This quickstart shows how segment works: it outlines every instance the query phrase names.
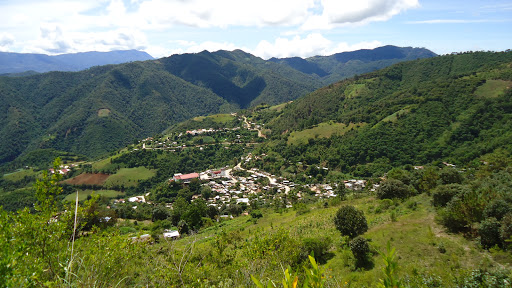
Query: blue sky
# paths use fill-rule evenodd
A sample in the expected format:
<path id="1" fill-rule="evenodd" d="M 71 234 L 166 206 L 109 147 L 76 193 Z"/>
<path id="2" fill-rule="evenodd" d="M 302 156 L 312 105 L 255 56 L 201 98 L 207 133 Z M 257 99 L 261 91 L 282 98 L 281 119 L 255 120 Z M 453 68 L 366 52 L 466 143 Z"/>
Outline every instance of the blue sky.
<path id="1" fill-rule="evenodd" d="M 425 47 L 439 54 L 464 51 L 487 50 L 500 51 L 512 48 L 512 1 L 474 1 L 364 0 L 197 0 L 26 0 L 0 0 L 0 51 L 51 54 L 128 49 L 144 50 L 155 57 L 163 57 L 178 53 L 241 49 L 263 58 L 278 57 L 326 55 L 365 48 L 373 48 L 384 45 Z"/>

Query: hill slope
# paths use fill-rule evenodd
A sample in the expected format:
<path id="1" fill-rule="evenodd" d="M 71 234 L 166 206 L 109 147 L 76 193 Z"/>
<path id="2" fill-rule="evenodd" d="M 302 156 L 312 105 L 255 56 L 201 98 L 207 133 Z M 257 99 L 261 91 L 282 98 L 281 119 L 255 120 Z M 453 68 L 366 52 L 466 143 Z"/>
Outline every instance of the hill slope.
<path id="1" fill-rule="evenodd" d="M 95 52 L 96 51 L 77 53 L 56 55 L 52 56 L 41 54 L 20 53 L 0 52 L 0 74 L 20 73 L 28 71 L 44 72 L 53 71 L 80 71 L 94 66 L 98 66 L 110 64 L 117 64 L 135 61 L 153 60 L 154 58 L 145 52 L 134 50 L 123 50 L 125 51 Z"/>
<path id="2" fill-rule="evenodd" d="M 285 64 L 301 72 L 319 77 L 322 82 L 327 85 L 352 76 L 378 70 L 399 62 L 433 57 L 438 56 L 431 51 L 424 48 L 398 47 L 389 45 L 372 49 L 364 49 L 348 52 L 339 53 L 329 56 L 317 56 L 304 59 L 298 57 L 278 59 L 273 58 L 268 61 Z"/>
<path id="3" fill-rule="evenodd" d="M 326 165 L 331 168 L 354 172 L 361 176 L 370 176 L 377 171 L 387 171 L 390 167 L 405 164 L 422 164 L 438 160 L 452 161 L 458 163 L 470 161 L 481 155 L 502 147 L 510 149 L 512 109 L 512 76 L 510 69 L 512 62 L 512 53 L 490 53 L 478 52 L 439 57 L 397 64 L 379 71 L 327 86 L 287 106 L 280 115 L 271 122 L 270 126 L 273 130 L 274 139 L 283 139 L 287 153 L 297 156 L 296 160 Z M 340 123 L 348 126 L 356 124 L 350 131 L 323 139 L 315 127 L 335 124 Z M 290 139 L 298 135 L 295 131 L 308 131 L 307 144 L 292 145 Z"/>
<path id="4" fill-rule="evenodd" d="M 20 77 L 0 77 L 0 95 L 2 99 L 0 106 L 0 134 L 3 139 L 0 144 L 0 163 L 12 161 L 22 153 L 40 149 L 51 148 L 89 156 L 97 156 L 124 146 L 138 138 L 142 138 L 159 133 L 173 124 L 200 115 L 229 112 L 263 103 L 276 104 L 294 100 L 323 86 L 324 80 L 315 75 L 306 73 L 286 64 L 267 61 L 239 50 L 230 52 L 224 51 L 177 55 L 157 60 L 95 67 L 79 72 L 56 72 Z M 83 54 L 77 65 L 88 59 L 90 54 Z M 414 48 L 394 48 L 395 51 L 418 50 Z M 363 53 L 362 61 L 371 61 L 370 57 Z M 381 55 L 373 59 L 387 58 Z M 60 55 L 64 58 L 72 56 Z M 330 58 L 323 61 L 328 63 Z"/>

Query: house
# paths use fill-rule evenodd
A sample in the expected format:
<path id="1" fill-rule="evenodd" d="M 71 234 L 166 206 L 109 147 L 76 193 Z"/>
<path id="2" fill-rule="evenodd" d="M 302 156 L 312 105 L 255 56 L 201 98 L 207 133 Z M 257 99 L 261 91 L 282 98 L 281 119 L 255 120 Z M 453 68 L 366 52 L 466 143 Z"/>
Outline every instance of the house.
<path id="1" fill-rule="evenodd" d="M 184 174 L 178 173 L 180 174 L 175 174 L 172 179 L 172 180 L 177 182 L 179 181 L 185 183 L 191 183 L 189 182 L 193 179 L 197 179 L 201 176 L 197 173 Z"/>
<path id="2" fill-rule="evenodd" d="M 179 231 L 175 230 L 165 230 L 163 234 L 163 237 L 166 238 L 176 239 L 180 237 L 180 235 Z"/>

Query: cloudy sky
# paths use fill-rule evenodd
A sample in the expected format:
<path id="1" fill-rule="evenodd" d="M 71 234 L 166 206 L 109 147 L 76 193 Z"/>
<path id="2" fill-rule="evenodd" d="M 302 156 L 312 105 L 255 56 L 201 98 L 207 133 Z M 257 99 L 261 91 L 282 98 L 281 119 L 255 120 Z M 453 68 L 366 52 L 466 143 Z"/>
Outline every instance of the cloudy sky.
<path id="1" fill-rule="evenodd" d="M 500 51 L 512 48 L 512 1 L 508 0 L 460 0 L 307 0 L 43 0 L 0 0 L 0 51 L 31 53 L 57 54 L 90 51 L 103 51 L 131 49 L 144 50 L 156 58 L 178 53 L 241 49 L 263 58 L 277 57 L 325 55 L 364 48 L 373 48 L 384 45 L 424 47 L 441 54 L 459 51 L 482 50 Z"/>

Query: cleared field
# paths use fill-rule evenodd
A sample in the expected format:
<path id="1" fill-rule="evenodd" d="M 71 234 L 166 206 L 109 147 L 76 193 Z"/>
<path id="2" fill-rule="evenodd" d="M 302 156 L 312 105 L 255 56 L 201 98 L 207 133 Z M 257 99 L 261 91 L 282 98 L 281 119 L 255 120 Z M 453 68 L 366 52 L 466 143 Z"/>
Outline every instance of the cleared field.
<path id="1" fill-rule="evenodd" d="M 504 93 L 506 89 L 510 89 L 511 86 L 512 88 L 512 81 L 496 80 L 487 80 L 483 85 L 479 86 L 475 92 L 475 95 L 478 97 L 489 98 L 493 98 L 498 97 Z"/>
<path id="2" fill-rule="evenodd" d="M 400 110 L 388 116 L 383 119 L 382 118 L 382 122 L 395 122 L 397 121 L 399 116 L 402 116 L 410 112 L 410 108 L 407 108 Z"/>
<path id="3" fill-rule="evenodd" d="M 98 117 L 105 117 L 110 116 L 108 115 L 112 112 L 108 109 L 102 109 L 98 110 Z"/>
<path id="4" fill-rule="evenodd" d="M 72 185 L 103 185 L 110 175 L 98 173 L 99 174 L 84 173 L 72 178 L 66 180 L 63 182 Z"/>
<path id="5" fill-rule="evenodd" d="M 306 144 L 309 139 L 320 138 L 327 138 L 333 135 L 343 135 L 348 131 L 352 129 L 358 128 L 365 125 L 365 123 L 351 123 L 347 125 L 343 123 L 321 123 L 316 127 L 312 128 L 301 131 L 292 132 L 289 137 L 287 142 L 290 146 L 290 144 Z"/>
<path id="6" fill-rule="evenodd" d="M 268 109 L 279 112 L 287 105 L 293 101 L 290 101 L 290 102 L 280 104 L 278 105 L 272 106 Z"/>
<path id="7" fill-rule="evenodd" d="M 105 196 L 109 198 L 113 198 L 120 195 L 124 195 L 124 193 L 122 192 L 111 190 L 101 190 L 97 191 L 89 190 L 82 190 L 78 191 L 78 197 L 79 201 L 87 200 L 87 196 L 92 195 L 93 193 L 97 195 L 101 195 Z M 73 202 L 76 198 L 76 192 L 71 194 L 70 194 L 65 197 L 63 200 Z"/>
<path id="8" fill-rule="evenodd" d="M 207 118 L 217 123 L 225 123 L 233 120 L 235 117 L 230 114 L 215 114 L 217 115 L 206 116 L 202 116 L 193 118 L 194 121 L 202 122 L 203 120 Z"/>
<path id="9" fill-rule="evenodd" d="M 119 186 L 123 185 L 125 187 L 136 186 L 139 180 L 145 180 L 150 178 L 156 175 L 156 170 L 151 170 L 144 167 L 138 167 L 134 168 L 123 168 L 119 170 L 116 174 L 110 176 L 104 183 L 105 187 Z"/>
<path id="10" fill-rule="evenodd" d="M 3 177 L 5 180 L 15 182 L 20 180 L 27 176 L 36 176 L 34 175 L 38 174 L 31 169 L 24 170 L 26 169 L 22 170 L 7 174 L 4 174 Z"/>
<path id="11" fill-rule="evenodd" d="M 347 87 L 345 90 L 345 96 L 348 98 L 353 98 L 358 96 L 361 92 L 366 91 L 368 90 L 365 84 L 352 84 L 348 86 Z"/>

